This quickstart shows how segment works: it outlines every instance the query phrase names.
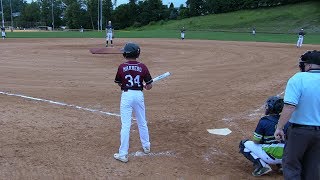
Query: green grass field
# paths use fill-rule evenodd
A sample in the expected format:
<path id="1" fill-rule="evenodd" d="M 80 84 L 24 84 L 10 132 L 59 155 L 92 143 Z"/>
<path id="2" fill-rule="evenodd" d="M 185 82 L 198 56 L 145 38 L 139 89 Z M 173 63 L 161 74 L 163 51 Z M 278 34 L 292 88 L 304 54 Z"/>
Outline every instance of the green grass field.
<path id="1" fill-rule="evenodd" d="M 119 30 L 115 32 L 115 38 L 180 38 L 180 34 L 179 29 L 184 26 L 186 29 L 186 39 L 218 40 L 233 41 L 247 41 L 268 42 L 291 43 L 296 43 L 297 39 L 297 33 L 301 27 L 305 28 L 307 34 L 304 41 L 305 44 L 320 44 L 320 2 L 315 1 L 298 4 L 252 10 L 246 10 L 229 13 L 196 17 L 186 19 L 178 20 L 154 22 L 150 23 L 150 25 L 138 28 L 129 28 L 125 30 Z M 7 32 L 7 38 L 105 38 L 105 32 L 91 31 L 86 31 L 82 33 L 78 31 L 54 32 L 27 32 L 21 31 L 19 32 Z M 257 36 L 251 36 L 251 28 L 254 26 L 257 30 Z"/>
<path id="2" fill-rule="evenodd" d="M 268 42 L 291 43 L 296 43 L 297 39 L 297 34 L 279 34 L 261 33 L 257 33 L 256 36 L 252 36 L 249 32 L 245 33 L 223 32 L 196 31 L 195 31 L 186 31 L 186 39 L 216 40 L 235 41 L 247 41 Z M 8 32 L 7 35 L 8 38 L 105 38 L 105 32 L 90 31 L 82 33 L 78 32 L 71 31 L 69 32 Z M 174 38 L 178 39 L 180 36 L 180 31 L 168 30 L 166 31 L 162 30 L 147 30 L 145 31 L 115 31 L 115 39 L 118 38 Z M 307 44 L 320 44 L 320 34 L 307 34 L 304 43 Z"/>

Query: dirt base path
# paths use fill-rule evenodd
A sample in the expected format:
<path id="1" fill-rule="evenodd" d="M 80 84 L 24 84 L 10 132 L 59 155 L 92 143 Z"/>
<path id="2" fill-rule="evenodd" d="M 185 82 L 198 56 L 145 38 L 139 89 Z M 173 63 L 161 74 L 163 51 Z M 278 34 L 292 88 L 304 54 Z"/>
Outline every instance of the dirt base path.
<path id="1" fill-rule="evenodd" d="M 320 46 L 305 45 L 302 49 L 297 49 L 294 44 L 284 44 L 188 40 L 144 39 L 115 39 L 115 48 L 121 48 L 127 40 L 139 43 L 142 50 L 141 59 L 148 67 L 153 77 L 168 71 L 173 74 L 169 78 L 158 82 L 151 91 L 144 92 L 152 146 L 152 154 L 143 156 L 136 124 L 132 125 L 129 162 L 125 165 L 113 159 L 113 153 L 117 152 L 119 144 L 120 122 L 119 113 L 120 91 L 118 86 L 113 82 L 118 65 L 124 60 L 120 54 L 94 55 L 89 52 L 89 48 L 104 47 L 104 39 L 7 39 L 0 41 L 0 83 L 0 114 L 0 179 L 42 179 L 46 178 L 81 179 L 97 179 L 148 178 L 159 179 L 170 178 L 189 179 L 214 177 L 218 179 L 251 179 L 252 164 L 237 152 L 240 139 L 249 138 L 263 112 L 262 105 L 268 96 L 280 94 L 284 91 L 286 82 L 297 70 L 297 61 L 299 56 L 308 49 L 320 49 Z M 206 130 L 212 128 L 229 128 L 233 132 L 227 136 L 210 135 Z M 266 179 L 283 178 L 275 170 Z M 90 112 L 96 110 L 101 112 Z"/>

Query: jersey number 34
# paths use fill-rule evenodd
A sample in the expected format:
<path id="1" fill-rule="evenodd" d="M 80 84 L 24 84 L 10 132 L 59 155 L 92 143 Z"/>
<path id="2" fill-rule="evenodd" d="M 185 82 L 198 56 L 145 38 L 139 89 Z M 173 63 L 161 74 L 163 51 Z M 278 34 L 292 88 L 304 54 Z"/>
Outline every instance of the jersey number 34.
<path id="1" fill-rule="evenodd" d="M 131 87 L 135 86 L 139 87 L 141 86 L 140 81 L 140 75 L 136 75 L 133 79 L 132 75 L 128 74 L 130 75 L 126 75 L 125 78 L 126 79 L 127 79 L 128 84 L 127 82 L 126 87 Z"/>

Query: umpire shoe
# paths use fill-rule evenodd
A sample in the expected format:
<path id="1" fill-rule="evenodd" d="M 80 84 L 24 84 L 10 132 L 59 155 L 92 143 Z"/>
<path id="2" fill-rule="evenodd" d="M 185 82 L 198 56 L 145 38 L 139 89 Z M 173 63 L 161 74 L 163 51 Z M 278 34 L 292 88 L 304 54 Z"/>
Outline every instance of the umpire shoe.
<path id="1" fill-rule="evenodd" d="M 265 167 L 259 167 L 255 169 L 252 173 L 253 176 L 261 176 L 266 174 L 272 171 L 271 167 L 267 164 Z"/>
<path id="2" fill-rule="evenodd" d="M 120 157 L 119 153 L 115 153 L 114 156 L 115 159 L 124 163 L 128 162 L 128 156 L 127 155 L 121 156 Z"/>
<path id="3" fill-rule="evenodd" d="M 143 150 L 145 154 L 149 154 L 150 152 L 150 147 L 143 147 Z"/>

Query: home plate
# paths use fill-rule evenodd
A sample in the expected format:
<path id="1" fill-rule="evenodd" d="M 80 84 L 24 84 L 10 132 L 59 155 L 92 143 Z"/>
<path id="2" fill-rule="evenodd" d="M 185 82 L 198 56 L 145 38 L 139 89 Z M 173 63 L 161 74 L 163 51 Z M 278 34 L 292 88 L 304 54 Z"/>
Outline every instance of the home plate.
<path id="1" fill-rule="evenodd" d="M 230 129 L 226 128 L 221 128 L 223 129 L 207 129 L 207 130 L 210 134 L 223 135 L 225 136 L 231 133 L 232 131 Z"/>

